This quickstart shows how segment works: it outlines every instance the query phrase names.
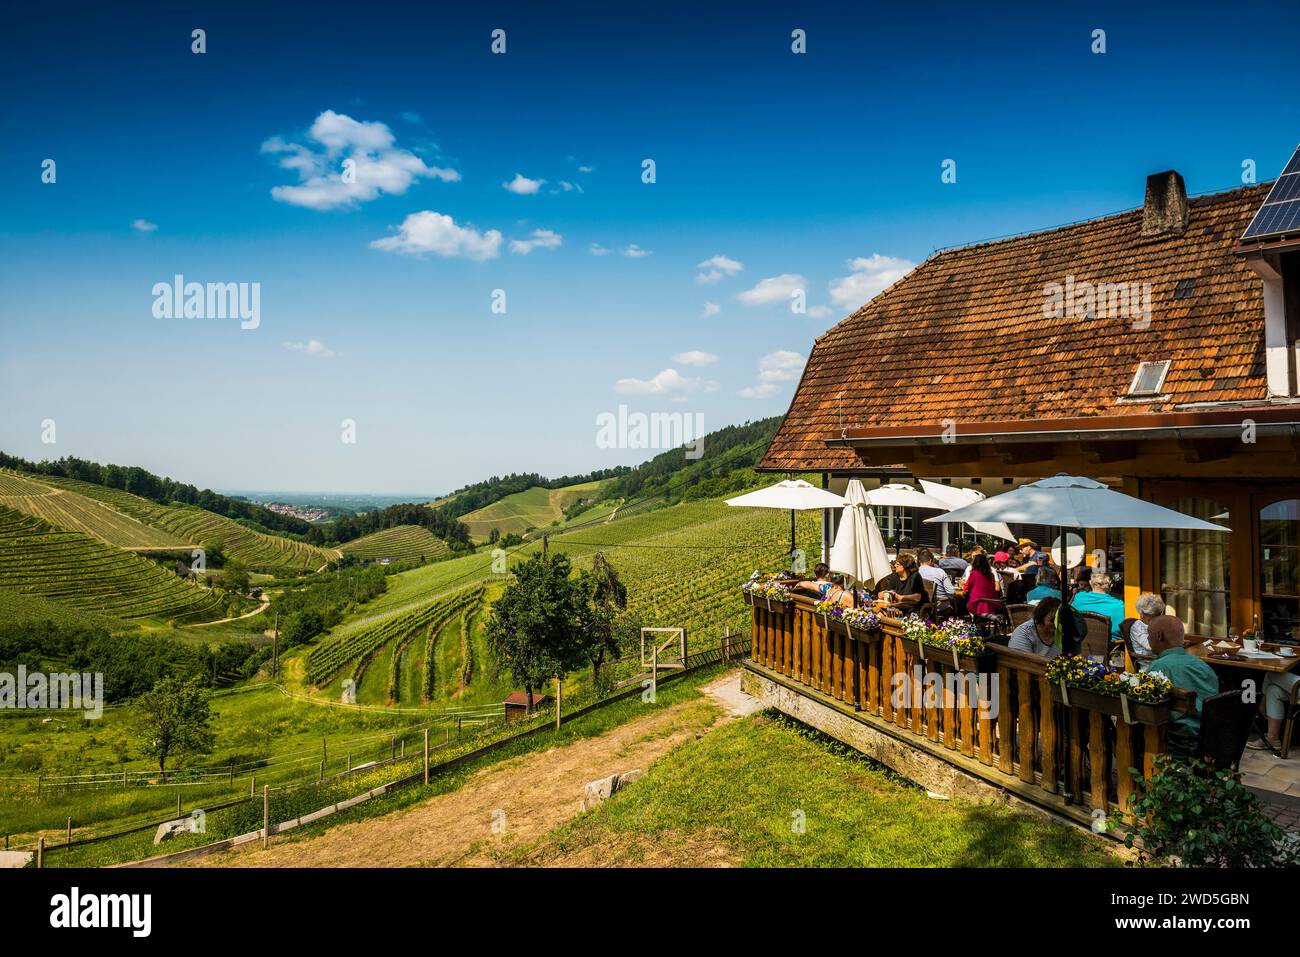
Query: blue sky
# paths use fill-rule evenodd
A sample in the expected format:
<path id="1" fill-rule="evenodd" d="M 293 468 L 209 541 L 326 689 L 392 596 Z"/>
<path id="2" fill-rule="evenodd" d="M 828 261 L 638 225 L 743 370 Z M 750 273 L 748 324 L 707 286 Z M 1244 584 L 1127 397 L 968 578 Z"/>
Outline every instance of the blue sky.
<path id="1" fill-rule="evenodd" d="M 1300 139 L 1300 108 L 1293 99 L 1300 7 L 1262 2 L 1233 12 L 1182 5 L 1049 4 L 1027 13 L 1002 5 L 868 9 L 835 4 L 645 4 L 394 5 L 132 4 L 129 11 L 55 4 L 0 13 L 3 149 L 0 153 L 0 449 L 33 458 L 71 454 L 132 465 L 213 487 L 433 493 L 508 470 L 562 474 L 642 461 L 654 450 L 598 448 L 595 417 L 618 410 L 702 413 L 707 429 L 784 412 L 813 339 L 934 248 L 1058 224 L 1140 205 L 1146 173 L 1177 167 L 1193 193 L 1236 187 L 1246 158 L 1271 180 Z M 260 283 L 260 326 L 246 330 L 230 319 L 155 319 L 152 287 L 181 273 L 190 281 Z M 809 312 L 791 314 L 788 288 L 804 288 Z M 339 181 L 346 158 L 362 162 L 355 184 Z M 191 53 L 192 29 L 206 30 L 207 53 Z M 491 31 L 506 30 L 506 54 L 491 54 Z M 794 28 L 806 30 L 807 53 L 790 52 Z M 340 441 L 342 419 L 356 421 L 356 444 Z M 506 290 L 506 314 L 490 311 L 494 289 Z M 1106 30 L 1106 53 L 1091 53 L 1093 30 Z M 943 160 L 956 160 L 957 182 L 941 182 Z M 56 160 L 56 182 L 41 182 L 43 159 Z M 656 161 L 656 183 L 640 181 L 645 158 Z M 54 420 L 56 443 L 41 443 L 45 419 Z"/>

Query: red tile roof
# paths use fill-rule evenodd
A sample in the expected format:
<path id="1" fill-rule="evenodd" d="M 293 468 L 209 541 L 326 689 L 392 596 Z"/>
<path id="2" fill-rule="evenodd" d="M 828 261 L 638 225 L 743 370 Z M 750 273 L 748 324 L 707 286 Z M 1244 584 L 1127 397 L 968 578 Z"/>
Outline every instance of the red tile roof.
<path id="1" fill-rule="evenodd" d="M 1269 189 L 1263 184 L 1190 200 L 1190 221 L 1184 233 L 1143 238 L 1141 209 L 1061 228 L 938 253 L 817 340 L 789 410 L 760 465 L 770 469 L 837 470 L 858 467 L 853 449 L 825 447 L 843 429 L 927 425 L 940 432 L 946 419 L 964 422 L 1128 415 L 1137 412 L 1166 412 L 1189 403 L 1259 401 L 1267 398 L 1263 353 L 1263 305 L 1261 281 L 1233 248 Z M 1130 317 L 1044 319 L 1045 285 L 1065 282 L 1069 275 L 1078 283 L 1150 283 L 1151 312 L 1148 328 L 1136 329 Z M 1161 391 L 1168 399 L 1138 405 L 1116 401 L 1127 392 L 1140 360 L 1173 360 Z M 1196 280 L 1188 296 L 1175 298 L 1175 290 L 1183 280 Z"/>

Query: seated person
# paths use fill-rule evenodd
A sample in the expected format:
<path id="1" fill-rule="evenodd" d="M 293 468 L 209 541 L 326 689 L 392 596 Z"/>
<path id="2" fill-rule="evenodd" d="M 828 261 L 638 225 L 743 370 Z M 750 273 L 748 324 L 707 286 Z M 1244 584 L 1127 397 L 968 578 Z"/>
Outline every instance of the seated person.
<path id="1" fill-rule="evenodd" d="M 951 578 L 935 561 L 933 553 L 929 549 L 921 548 L 918 553 L 919 566 L 918 571 L 922 578 L 933 583 L 934 587 L 933 597 L 936 607 L 945 602 L 950 603 L 955 599 L 956 591 Z"/>
<path id="2" fill-rule="evenodd" d="M 1036 574 L 1041 564 L 1046 561 L 1047 556 L 1032 539 L 1020 538 L 1017 544 L 1015 555 L 1015 565 L 1022 574 Z"/>
<path id="3" fill-rule="evenodd" d="M 974 615 L 997 613 L 1001 606 L 995 575 L 986 554 L 980 553 L 973 557 L 966 582 L 966 590 L 969 612 Z"/>
<path id="4" fill-rule="evenodd" d="M 1281 751 L 1281 726 L 1290 705 L 1292 688 L 1300 681 L 1300 675 L 1287 672 L 1266 674 L 1263 683 L 1263 697 L 1260 703 L 1267 718 L 1267 738 L 1249 741 L 1247 747 L 1253 750 L 1266 750 Z"/>
<path id="5" fill-rule="evenodd" d="M 945 552 L 945 556 L 937 561 L 937 565 L 952 577 L 957 578 L 962 576 L 969 566 L 969 562 L 961 557 L 958 545 L 950 543 Z"/>
<path id="6" fill-rule="evenodd" d="M 1059 576 L 1055 568 L 1049 565 L 1043 565 L 1038 573 L 1034 587 L 1026 594 L 1026 601 L 1030 603 L 1035 604 L 1050 597 L 1060 598 L 1061 593 Z"/>
<path id="7" fill-rule="evenodd" d="M 1107 616 L 1110 622 L 1110 637 L 1113 642 L 1121 639 L 1119 626 L 1125 617 L 1125 610 L 1123 601 L 1109 594 L 1112 584 L 1110 576 L 1104 572 L 1094 570 L 1089 577 L 1090 590 L 1076 593 L 1071 602 L 1072 607 L 1081 612 L 1092 612 Z"/>
<path id="8" fill-rule="evenodd" d="M 1062 651 L 1056 641 L 1056 614 L 1061 604 L 1059 597 L 1046 597 L 1039 602 L 1032 617 L 1015 628 L 1008 641 L 1008 647 L 1049 658 L 1059 657 Z"/>
<path id="9" fill-rule="evenodd" d="M 893 561 L 893 572 L 876 583 L 877 596 L 876 605 L 880 608 L 896 607 L 900 611 L 906 612 L 915 608 L 926 600 L 926 594 L 923 582 L 915 561 L 910 555 L 900 554 Z"/>
<path id="10" fill-rule="evenodd" d="M 1148 640 L 1148 630 L 1150 621 L 1155 617 L 1166 614 L 1166 606 L 1164 601 L 1159 595 L 1152 593 L 1144 593 L 1135 601 L 1135 607 L 1140 617 L 1130 627 L 1129 637 L 1134 651 L 1141 655 L 1148 656 L 1153 655 Z"/>
<path id="11" fill-rule="evenodd" d="M 814 569 L 815 580 L 798 580 L 796 587 L 805 588 L 815 592 L 819 600 L 828 600 L 847 608 L 853 606 L 853 597 L 852 592 L 844 588 L 842 578 L 838 573 L 832 575 L 827 563 L 818 563 Z"/>
<path id="12" fill-rule="evenodd" d="M 1141 665 L 1143 671 L 1158 672 L 1168 677 L 1175 687 L 1196 692 L 1196 698 L 1190 709 L 1183 711 L 1173 710 L 1170 720 L 1169 751 L 1172 756 L 1186 758 L 1193 754 L 1199 740 L 1201 708 L 1203 701 L 1219 692 L 1219 681 L 1211 667 L 1199 658 L 1188 652 L 1184 646 L 1184 628 L 1181 620 L 1173 616 L 1161 615 L 1152 618 L 1148 625 L 1148 642 L 1156 658 Z"/>

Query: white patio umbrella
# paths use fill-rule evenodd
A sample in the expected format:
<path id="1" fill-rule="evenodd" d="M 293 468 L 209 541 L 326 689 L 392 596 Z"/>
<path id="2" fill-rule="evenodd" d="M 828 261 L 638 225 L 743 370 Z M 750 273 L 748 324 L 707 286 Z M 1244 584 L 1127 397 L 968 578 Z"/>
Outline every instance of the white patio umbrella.
<path id="1" fill-rule="evenodd" d="M 726 505 L 733 506 L 791 509 L 791 555 L 796 551 L 795 532 L 795 511 L 842 507 L 845 500 L 840 496 L 826 490 L 818 488 L 803 480 L 787 479 L 774 485 L 726 500 Z"/>
<path id="2" fill-rule="evenodd" d="M 865 491 L 866 500 L 873 505 L 921 508 L 944 511 L 952 507 L 946 502 L 936 497 L 917 490 L 913 486 L 901 483 L 890 483 Z"/>
<path id="3" fill-rule="evenodd" d="M 864 583 L 871 585 L 890 573 L 891 565 L 880 531 L 870 506 L 869 496 L 858 479 L 853 479 L 848 482 L 844 499 L 845 505 L 828 563 L 831 569 L 845 575 L 853 584 Z"/>
<path id="4" fill-rule="evenodd" d="M 998 521 L 1035 523 L 1059 527 L 1063 539 L 1068 531 L 1090 528 L 1147 528 L 1195 530 L 1225 532 L 1230 529 L 1110 489 L 1105 485 L 1088 478 L 1061 473 L 926 520 L 939 523 Z M 1061 577 L 1061 603 L 1068 607 L 1069 576 L 1063 573 Z M 1069 622 L 1071 616 L 1064 616 L 1062 621 Z M 1066 641 L 1076 636 L 1065 634 Z"/>
<path id="5" fill-rule="evenodd" d="M 969 504 L 984 500 L 984 494 L 974 489 L 956 487 L 920 479 L 920 484 L 926 494 L 943 502 L 943 508 L 949 510 L 961 508 Z M 976 532 L 998 538 L 1014 542 L 1017 538 L 1005 522 L 981 522 L 969 523 Z"/>

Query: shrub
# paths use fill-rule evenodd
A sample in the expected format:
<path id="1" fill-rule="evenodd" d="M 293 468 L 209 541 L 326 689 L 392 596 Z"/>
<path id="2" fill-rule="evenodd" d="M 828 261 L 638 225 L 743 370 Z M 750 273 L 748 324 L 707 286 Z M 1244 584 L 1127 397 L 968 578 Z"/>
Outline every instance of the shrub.
<path id="1" fill-rule="evenodd" d="M 1300 865 L 1300 853 L 1295 840 L 1265 816 L 1257 799 L 1230 769 L 1210 772 L 1206 764 L 1196 759 L 1183 762 L 1163 757 L 1150 781 L 1138 779 L 1132 806 L 1135 822 L 1130 827 L 1124 843 L 1131 848 L 1140 841 L 1143 860 L 1187 867 L 1267 867 Z"/>

